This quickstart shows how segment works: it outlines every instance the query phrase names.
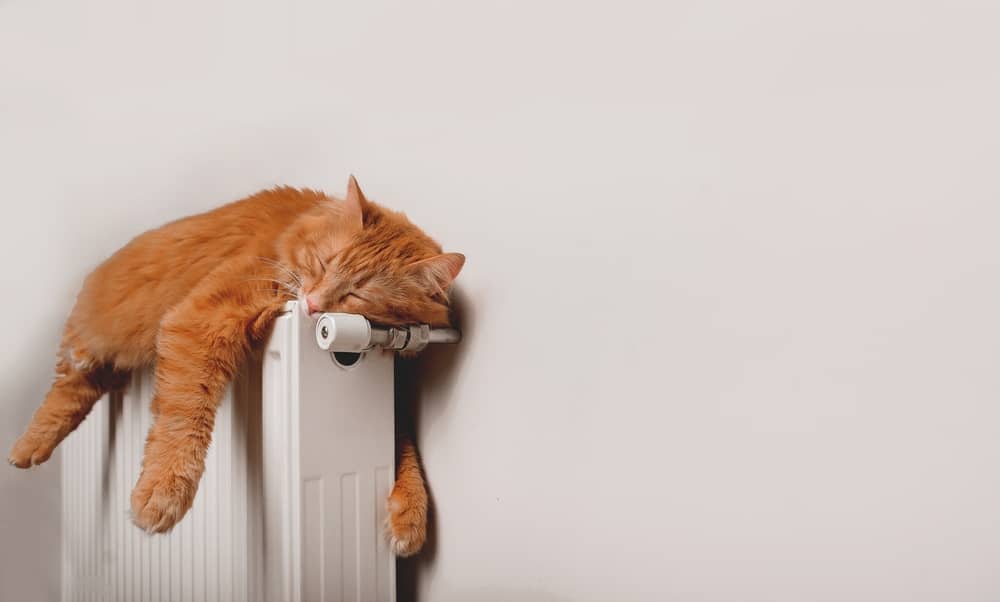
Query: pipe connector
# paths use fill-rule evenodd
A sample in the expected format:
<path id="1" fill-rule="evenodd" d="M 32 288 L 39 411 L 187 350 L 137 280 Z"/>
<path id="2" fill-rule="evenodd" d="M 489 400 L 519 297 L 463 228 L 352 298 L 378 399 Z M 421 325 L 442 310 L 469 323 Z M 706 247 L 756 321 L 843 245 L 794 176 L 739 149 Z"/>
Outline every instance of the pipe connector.
<path id="1" fill-rule="evenodd" d="M 419 351 L 432 343 L 458 343 L 462 336 L 458 330 L 449 328 L 432 328 L 426 324 L 420 324 L 401 327 L 389 327 L 374 325 L 361 315 L 340 313 L 325 313 L 320 316 L 316 325 L 316 340 L 319 347 L 325 351 L 359 353 L 375 348 L 390 350 L 413 352 Z"/>

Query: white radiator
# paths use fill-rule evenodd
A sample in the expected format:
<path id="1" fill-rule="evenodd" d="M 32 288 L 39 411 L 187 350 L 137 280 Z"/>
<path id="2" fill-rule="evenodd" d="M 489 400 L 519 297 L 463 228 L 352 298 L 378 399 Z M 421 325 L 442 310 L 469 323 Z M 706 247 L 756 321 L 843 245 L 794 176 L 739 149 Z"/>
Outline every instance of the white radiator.
<path id="1" fill-rule="evenodd" d="M 394 474 L 393 358 L 390 353 L 370 352 L 352 367 L 344 368 L 317 346 L 314 323 L 290 305 L 290 311 L 278 319 L 269 343 L 229 387 L 218 413 L 214 436 L 193 508 L 168 535 L 147 535 L 129 521 L 129 495 L 139 473 L 145 438 L 150 424 L 151 373 L 136 374 L 125 394 L 102 399 L 81 426 L 63 444 L 62 601 L 264 601 L 395 601 L 395 561 L 383 535 L 384 507 Z"/>

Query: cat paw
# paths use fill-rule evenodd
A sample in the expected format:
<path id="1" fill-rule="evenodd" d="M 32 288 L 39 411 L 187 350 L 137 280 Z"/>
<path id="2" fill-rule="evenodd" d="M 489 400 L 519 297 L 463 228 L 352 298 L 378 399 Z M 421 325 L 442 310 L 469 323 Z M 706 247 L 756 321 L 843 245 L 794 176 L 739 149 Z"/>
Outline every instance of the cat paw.
<path id="1" fill-rule="evenodd" d="M 40 465 L 50 458 L 58 442 L 57 438 L 31 433 L 25 433 L 15 444 L 9 453 L 8 462 L 13 466 L 20 468 L 28 468 L 34 465 Z"/>
<path id="2" fill-rule="evenodd" d="M 426 540 L 427 511 L 427 500 L 425 491 L 412 492 L 399 487 L 394 487 L 387 500 L 387 507 L 388 515 L 386 520 L 385 527 L 391 550 L 398 556 L 405 557 L 411 556 L 419 552 Z"/>
<path id="3" fill-rule="evenodd" d="M 133 490 L 131 498 L 132 518 L 135 525 L 149 533 L 165 533 L 171 530 L 183 517 L 192 505 L 195 491 L 195 487 L 189 479 L 159 469 L 155 470 L 144 470 Z"/>

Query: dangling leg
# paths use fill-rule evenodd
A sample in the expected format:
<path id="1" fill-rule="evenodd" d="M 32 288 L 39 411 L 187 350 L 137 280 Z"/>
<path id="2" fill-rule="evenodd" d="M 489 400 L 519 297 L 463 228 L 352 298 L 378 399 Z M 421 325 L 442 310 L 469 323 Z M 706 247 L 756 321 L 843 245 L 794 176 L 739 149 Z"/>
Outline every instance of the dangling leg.
<path id="1" fill-rule="evenodd" d="M 392 550 L 399 556 L 406 557 L 417 553 L 426 541 L 427 525 L 428 497 L 417 451 L 409 435 L 400 434 L 397 443 L 399 455 L 396 480 L 387 502 L 388 515 L 386 525 Z"/>
<path id="2" fill-rule="evenodd" d="M 51 455 L 58 444 L 82 422 L 98 399 L 107 392 L 121 388 L 128 382 L 128 372 L 115 370 L 109 365 L 92 365 L 84 358 L 72 358 L 73 348 L 64 342 L 64 350 L 56 366 L 57 376 L 45 399 L 34 415 L 26 431 L 14 445 L 8 459 L 11 464 L 20 468 L 25 468 L 45 462 Z"/>
<path id="3" fill-rule="evenodd" d="M 265 337 L 272 321 L 281 311 L 282 301 L 246 280 L 246 271 L 234 266 L 209 281 L 227 283 L 221 288 L 201 285 L 165 317 L 158 336 L 153 407 L 155 418 L 147 439 L 141 474 L 131 496 L 134 524 L 150 532 L 168 532 L 185 514 L 192 504 L 204 467 L 204 462 L 211 439 L 216 411 L 222 392 L 246 357 L 251 345 Z"/>

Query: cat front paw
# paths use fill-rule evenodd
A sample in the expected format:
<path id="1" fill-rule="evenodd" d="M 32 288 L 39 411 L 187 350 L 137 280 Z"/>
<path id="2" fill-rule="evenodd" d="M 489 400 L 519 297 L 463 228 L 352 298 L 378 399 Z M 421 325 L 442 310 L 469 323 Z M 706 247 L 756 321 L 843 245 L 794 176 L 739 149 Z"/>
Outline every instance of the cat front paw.
<path id="1" fill-rule="evenodd" d="M 189 479 L 162 469 L 144 470 L 133 490 L 131 498 L 132 518 L 135 525 L 149 533 L 165 533 L 171 530 L 183 517 L 192 505 L 197 486 Z"/>
<path id="2" fill-rule="evenodd" d="M 28 432 L 23 435 L 15 444 L 9 453 L 8 462 L 13 466 L 20 468 L 26 468 L 44 463 L 52 454 L 59 441 L 57 437 L 53 436 L 40 435 L 36 433 Z"/>
<path id="3" fill-rule="evenodd" d="M 423 489 L 413 490 L 396 486 L 390 494 L 387 501 L 388 514 L 385 526 L 390 548 L 397 556 L 404 557 L 411 556 L 419 552 L 425 543 L 427 530 L 427 500 L 426 493 Z"/>

